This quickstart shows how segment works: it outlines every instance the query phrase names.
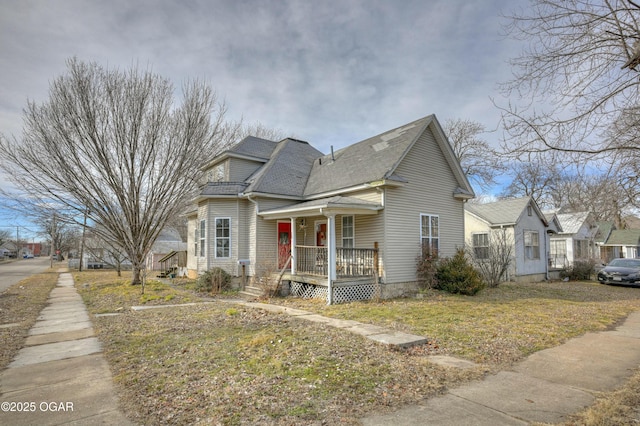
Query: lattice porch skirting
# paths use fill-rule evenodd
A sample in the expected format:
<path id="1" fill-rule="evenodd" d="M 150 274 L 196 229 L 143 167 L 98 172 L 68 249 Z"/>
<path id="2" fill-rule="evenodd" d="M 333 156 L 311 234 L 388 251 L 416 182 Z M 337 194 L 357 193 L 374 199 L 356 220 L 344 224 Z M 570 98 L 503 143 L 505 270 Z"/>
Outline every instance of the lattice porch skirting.
<path id="1" fill-rule="evenodd" d="M 332 303 L 342 303 L 363 300 L 369 300 L 380 296 L 380 290 L 379 285 L 372 280 L 359 280 L 355 282 L 337 282 L 332 285 L 333 294 Z M 312 298 L 328 300 L 328 287 L 325 285 L 320 285 L 291 281 L 290 286 L 290 295 L 306 298 Z"/>

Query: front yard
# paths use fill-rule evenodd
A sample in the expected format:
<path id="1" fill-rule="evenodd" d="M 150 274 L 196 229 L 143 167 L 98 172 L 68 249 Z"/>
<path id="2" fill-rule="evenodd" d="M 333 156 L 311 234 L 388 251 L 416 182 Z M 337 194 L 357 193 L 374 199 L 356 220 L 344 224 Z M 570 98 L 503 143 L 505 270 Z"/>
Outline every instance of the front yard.
<path id="1" fill-rule="evenodd" d="M 429 337 L 429 345 L 404 351 L 391 350 L 354 334 L 287 316 L 245 307 L 194 293 L 189 285 L 170 286 L 150 281 L 145 295 L 109 271 L 88 271 L 73 274 L 78 288 L 92 314 L 118 314 L 92 318 L 114 375 L 123 409 L 132 420 L 144 424 L 356 424 L 362 416 L 416 402 L 505 367 L 535 351 L 559 344 L 576 335 L 613 326 L 630 312 L 640 308 L 640 289 L 604 286 L 588 282 L 524 284 L 506 284 L 471 297 L 432 292 L 417 300 L 406 299 L 327 306 L 323 302 L 294 299 L 274 299 L 269 302 L 313 311 L 328 316 L 362 321 Z M 9 326 L 0 329 L 3 344 L 0 353 L 0 366 L 5 367 L 21 346 L 25 335 L 46 303 L 46 298 L 57 279 L 57 273 L 50 271 L 25 280 L 3 293 L 0 298 L 0 320 Z M 640 372 L 618 391 L 607 395 L 569 424 L 611 425 L 634 424 L 635 410 L 640 404 Z M 469 370 L 442 367 L 428 362 L 429 354 L 447 354 L 477 362 L 479 367 Z M 160 305 L 209 302 L 192 306 L 132 312 L 131 305 Z"/>
<path id="2" fill-rule="evenodd" d="M 145 295 L 108 272 L 89 271 L 73 275 L 91 313 L 120 313 L 114 316 L 98 316 L 94 322 L 115 378 L 124 410 L 132 420 L 146 424 L 168 423 L 175 424 L 357 424 L 359 418 L 371 412 L 417 402 L 452 387 L 505 367 L 535 351 L 555 345 L 587 331 L 606 329 L 640 306 L 640 289 L 604 286 L 594 283 L 504 284 L 471 297 L 432 292 L 417 300 L 406 299 L 327 306 L 323 302 L 294 299 L 276 299 L 269 301 L 317 312 L 324 315 L 376 324 L 429 337 L 429 345 L 411 350 L 397 351 L 350 333 L 281 314 L 275 314 L 196 295 L 188 287 L 149 283 Z M 460 370 L 429 363 L 427 356 L 435 353 L 452 355 L 480 363 L 476 369 Z M 194 306 L 132 312 L 129 306 L 145 304 L 170 304 L 201 301 L 213 302 Z"/>

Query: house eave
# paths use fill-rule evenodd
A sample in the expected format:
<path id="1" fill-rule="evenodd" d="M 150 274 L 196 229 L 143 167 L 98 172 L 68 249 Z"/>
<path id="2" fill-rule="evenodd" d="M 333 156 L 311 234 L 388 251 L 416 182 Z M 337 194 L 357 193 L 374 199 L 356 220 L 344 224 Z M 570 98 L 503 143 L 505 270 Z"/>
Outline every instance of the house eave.
<path id="1" fill-rule="evenodd" d="M 217 156 L 203 167 L 202 166 L 202 170 L 206 170 L 211 167 L 229 158 L 235 158 L 264 163 L 268 162 L 269 158 L 258 157 L 244 154 L 240 154 L 229 151 L 225 151 Z"/>
<path id="2" fill-rule="evenodd" d="M 211 199 L 235 199 L 239 198 L 240 194 L 234 194 L 232 195 L 200 195 L 193 199 L 194 204 L 195 203 L 199 203 L 199 202 Z"/>
<path id="3" fill-rule="evenodd" d="M 369 189 L 373 189 L 385 187 L 400 187 L 405 186 L 406 182 L 396 180 L 382 179 L 383 180 L 374 181 L 353 186 L 316 194 L 308 195 L 304 197 L 304 200 L 314 200 L 319 199 L 356 192 Z"/>
<path id="4" fill-rule="evenodd" d="M 250 191 L 252 192 L 244 192 L 237 195 L 243 198 L 255 197 L 259 197 L 275 199 L 279 199 L 299 201 L 304 200 L 300 197 L 272 193 L 258 192 Z"/>
<path id="5" fill-rule="evenodd" d="M 264 211 L 257 214 L 265 219 L 285 219 L 293 217 L 309 217 L 321 215 L 327 216 L 334 215 L 374 215 L 384 208 L 382 205 L 369 205 L 342 203 L 338 204 L 326 203 L 324 204 L 298 207 L 294 205 L 286 208 L 275 209 L 271 211 Z"/>

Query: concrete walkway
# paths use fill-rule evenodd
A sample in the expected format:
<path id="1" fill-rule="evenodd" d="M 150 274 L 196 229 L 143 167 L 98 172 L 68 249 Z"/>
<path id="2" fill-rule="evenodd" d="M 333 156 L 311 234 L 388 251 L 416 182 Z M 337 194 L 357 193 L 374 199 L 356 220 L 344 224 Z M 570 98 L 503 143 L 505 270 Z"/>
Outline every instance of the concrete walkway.
<path id="1" fill-rule="evenodd" d="M 526 425 L 534 422 L 556 423 L 568 420 L 569 416 L 593 404 L 599 392 L 609 392 L 623 385 L 640 365 L 640 311 L 630 315 L 623 324 L 612 331 L 590 333 L 570 340 L 563 345 L 534 353 L 511 369 L 472 383 L 451 390 L 445 395 L 427 400 L 423 404 L 407 407 L 391 414 L 379 415 L 373 414 L 361 420 L 365 426 L 390 425 L 475 425 Z"/>
<path id="2" fill-rule="evenodd" d="M 71 274 L 61 273 L 56 286 L 51 292 L 46 306 L 30 331 L 23 348 L 5 370 L 0 375 L 0 402 L 2 406 L 0 413 L 0 425 L 125 425 L 132 424 L 118 410 L 111 374 L 100 344 L 95 336 L 85 305 L 75 288 Z"/>
<path id="3" fill-rule="evenodd" d="M 566 344 L 538 352 L 508 370 L 448 391 L 445 395 L 425 400 L 422 404 L 406 407 L 390 414 L 372 414 L 361 420 L 364 425 L 526 425 L 534 422 L 553 423 L 567 420 L 568 416 L 592 404 L 598 392 L 609 392 L 624 384 L 640 365 L 640 311 L 630 315 L 622 325 L 611 331 L 592 333 L 570 340 Z M 0 425 L 127 425 L 132 424 L 118 409 L 111 375 L 84 305 L 75 288 L 71 274 L 61 273 L 57 286 L 50 294 L 49 303 L 30 332 L 24 347 L 8 367 L 0 375 Z M 426 338 L 356 322 L 328 318 L 305 311 L 281 306 L 235 300 L 228 302 L 285 314 L 343 329 L 387 345 L 408 346 L 425 342 Z M 468 367 L 469 362 L 448 357 L 430 357 L 432 361 L 454 368 Z M 135 311 L 160 307 L 133 307 Z"/>

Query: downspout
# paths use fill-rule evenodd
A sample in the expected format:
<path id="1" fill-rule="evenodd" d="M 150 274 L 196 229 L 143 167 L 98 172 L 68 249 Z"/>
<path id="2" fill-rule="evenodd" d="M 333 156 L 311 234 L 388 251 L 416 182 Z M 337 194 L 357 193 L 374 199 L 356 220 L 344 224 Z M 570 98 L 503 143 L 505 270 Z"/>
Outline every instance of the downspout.
<path id="1" fill-rule="evenodd" d="M 255 277 L 256 265 L 257 259 L 257 237 L 258 231 L 257 229 L 258 225 L 257 221 L 257 217 L 259 213 L 259 205 L 257 201 L 251 198 L 251 195 L 246 195 L 247 198 L 253 205 L 254 203 L 256 212 L 254 217 L 256 221 L 255 226 L 255 233 L 256 235 L 252 242 L 253 248 L 256 252 L 256 253 L 253 253 L 253 259 L 251 251 L 249 252 L 250 262 L 249 268 L 249 272 L 251 276 Z M 251 240 L 251 238 L 248 239 Z"/>
<path id="2" fill-rule="evenodd" d="M 259 212 L 259 206 L 258 202 L 252 199 L 250 195 L 247 195 L 246 198 L 256 206 L 256 214 L 260 213 Z"/>
<path id="3" fill-rule="evenodd" d="M 546 232 L 545 231 L 546 236 L 545 247 L 546 260 L 545 265 L 545 277 L 548 282 L 550 280 L 549 269 L 549 264 L 551 259 L 550 256 L 550 234 Z"/>

